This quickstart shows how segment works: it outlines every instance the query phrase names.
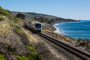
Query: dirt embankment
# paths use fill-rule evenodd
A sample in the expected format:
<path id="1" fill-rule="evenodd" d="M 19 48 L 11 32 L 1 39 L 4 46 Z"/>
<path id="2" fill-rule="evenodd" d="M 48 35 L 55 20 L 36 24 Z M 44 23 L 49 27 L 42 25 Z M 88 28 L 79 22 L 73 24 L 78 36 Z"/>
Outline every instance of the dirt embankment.
<path id="1" fill-rule="evenodd" d="M 42 30 L 44 30 L 55 31 L 56 29 L 53 25 L 47 24 L 46 23 L 42 25 Z"/>

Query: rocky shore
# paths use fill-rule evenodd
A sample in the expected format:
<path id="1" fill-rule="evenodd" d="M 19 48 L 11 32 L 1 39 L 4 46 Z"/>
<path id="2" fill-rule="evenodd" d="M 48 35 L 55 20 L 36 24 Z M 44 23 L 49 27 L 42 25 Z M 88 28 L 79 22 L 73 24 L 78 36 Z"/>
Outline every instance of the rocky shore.
<path id="1" fill-rule="evenodd" d="M 63 42 L 73 46 L 74 47 L 80 48 L 81 49 L 84 51 L 88 51 L 89 53 L 90 49 L 90 41 L 80 40 L 76 40 L 69 37 L 67 37 L 62 34 L 60 34 L 62 35 L 58 34 L 57 29 L 54 25 L 55 24 L 44 24 L 43 33 L 44 33 L 49 36 Z M 79 22 L 77 21 L 72 21 L 75 22 Z M 62 23 L 64 22 L 59 22 Z M 70 22 L 72 22 L 71 20 Z M 69 22 L 69 21 L 68 20 L 68 22 Z M 56 24 L 57 24 L 57 23 L 56 22 Z M 82 48 L 82 47 L 83 47 L 84 48 Z"/>

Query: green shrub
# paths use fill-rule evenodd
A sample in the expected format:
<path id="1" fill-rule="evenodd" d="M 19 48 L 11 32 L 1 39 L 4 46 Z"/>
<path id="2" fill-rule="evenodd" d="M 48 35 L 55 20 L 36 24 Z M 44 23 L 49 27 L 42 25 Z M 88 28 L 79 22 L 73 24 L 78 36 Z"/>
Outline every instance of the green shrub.
<path id="1" fill-rule="evenodd" d="M 23 32 L 19 26 L 13 24 L 10 26 L 14 27 L 15 32 L 19 34 L 23 35 Z"/>
<path id="2" fill-rule="evenodd" d="M 7 16 L 11 14 L 6 10 L 1 7 L 0 8 L 0 14 L 7 15 Z"/>
<path id="3" fill-rule="evenodd" d="M 16 16 L 16 17 L 21 19 L 25 19 L 25 15 L 21 13 L 18 13 Z"/>
<path id="4" fill-rule="evenodd" d="M 30 60 L 38 60 L 37 57 L 39 56 L 32 54 L 34 55 L 29 55 L 28 58 Z M 39 60 L 40 60 L 40 59 L 39 58 Z"/>
<path id="5" fill-rule="evenodd" d="M 6 60 L 3 54 L 2 56 L 0 53 L 0 60 Z"/>
<path id="6" fill-rule="evenodd" d="M 43 59 L 38 53 L 36 48 L 34 47 L 36 46 L 27 46 L 28 49 L 30 49 L 28 50 L 32 52 L 32 54 L 28 56 L 29 60 L 42 60 Z"/>
<path id="7" fill-rule="evenodd" d="M 15 28 L 16 32 L 20 33 L 20 29 L 21 31 L 20 27 L 16 26 Z"/>
<path id="8" fill-rule="evenodd" d="M 0 21 L 3 21 L 5 19 L 1 17 L 0 16 Z"/>
<path id="9" fill-rule="evenodd" d="M 17 60 L 41 60 L 38 55 L 35 55 L 33 54 L 26 57 L 24 56 L 16 56 Z"/>
<path id="10" fill-rule="evenodd" d="M 27 46 L 28 49 L 30 49 L 28 50 L 32 52 L 32 54 L 37 54 L 37 51 L 35 47 L 33 46 Z"/>
<path id="11" fill-rule="evenodd" d="M 17 60 L 28 60 L 28 58 L 23 56 L 17 56 Z"/>

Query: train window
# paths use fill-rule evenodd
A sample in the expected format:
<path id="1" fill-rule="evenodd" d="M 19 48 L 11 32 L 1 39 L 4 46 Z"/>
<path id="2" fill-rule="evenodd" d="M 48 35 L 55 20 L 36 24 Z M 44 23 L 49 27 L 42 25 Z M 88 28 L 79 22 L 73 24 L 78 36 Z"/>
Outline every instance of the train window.
<path id="1" fill-rule="evenodd" d="M 36 26 L 35 24 L 36 28 L 41 28 L 41 24 L 36 24 Z"/>

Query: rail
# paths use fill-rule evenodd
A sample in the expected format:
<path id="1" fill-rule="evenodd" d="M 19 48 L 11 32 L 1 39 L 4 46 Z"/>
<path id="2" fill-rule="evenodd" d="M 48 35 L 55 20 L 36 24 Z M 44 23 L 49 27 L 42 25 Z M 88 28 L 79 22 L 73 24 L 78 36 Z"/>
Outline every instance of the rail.
<path id="1" fill-rule="evenodd" d="M 45 35 L 46 34 L 40 33 L 38 33 L 38 35 L 53 43 L 56 45 L 60 46 L 61 47 L 71 53 L 75 55 L 83 60 L 90 60 L 90 55 L 83 52 L 68 45 L 57 40 Z"/>
<path id="2" fill-rule="evenodd" d="M 57 40 L 46 35 L 42 33 L 39 33 L 37 34 L 43 38 L 45 38 L 45 40 L 47 40 L 51 42 L 60 47 L 61 47 L 71 53 L 75 55 L 83 60 L 90 60 L 90 55 L 85 53 L 86 52 L 83 52 L 75 48 L 68 45 Z M 27 27 L 24 27 L 24 28 L 30 30 L 33 34 L 33 32 L 37 32 L 35 30 Z"/>

